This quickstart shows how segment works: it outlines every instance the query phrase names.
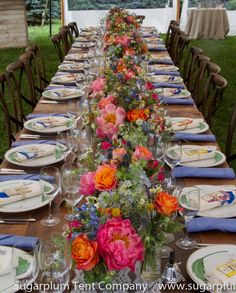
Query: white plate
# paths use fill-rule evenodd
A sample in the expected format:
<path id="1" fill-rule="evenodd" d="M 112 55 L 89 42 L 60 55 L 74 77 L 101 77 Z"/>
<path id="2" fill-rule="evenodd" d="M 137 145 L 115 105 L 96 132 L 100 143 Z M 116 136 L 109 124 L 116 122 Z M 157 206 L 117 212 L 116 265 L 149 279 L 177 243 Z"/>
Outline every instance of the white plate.
<path id="1" fill-rule="evenodd" d="M 59 64 L 58 68 L 63 71 L 83 71 L 84 69 L 84 63 L 64 63 L 60 65 Z"/>
<path id="2" fill-rule="evenodd" d="M 161 96 L 171 98 L 188 98 L 192 95 L 191 94 L 188 90 L 175 88 L 157 88 L 159 89 L 155 89 L 154 91 Z"/>
<path id="3" fill-rule="evenodd" d="M 167 83 L 182 83 L 183 81 L 183 79 L 182 78 L 178 76 L 166 75 L 154 75 L 150 77 L 149 76 L 149 80 L 152 82 Z"/>
<path id="4" fill-rule="evenodd" d="M 164 53 L 162 53 L 155 55 L 151 55 L 150 58 L 154 60 L 171 60 L 171 59 L 166 53 L 162 54 Z"/>
<path id="5" fill-rule="evenodd" d="M 74 42 L 72 46 L 74 48 L 87 48 L 94 47 L 95 45 L 95 43 L 90 41 L 84 41 L 82 42 Z"/>
<path id="6" fill-rule="evenodd" d="M 177 71 L 180 69 L 177 66 L 165 64 L 151 64 L 153 65 L 149 65 L 149 67 L 151 70 L 152 71 L 158 70 L 165 71 Z"/>
<path id="7" fill-rule="evenodd" d="M 64 158 L 64 152 L 60 149 L 58 149 L 56 145 L 53 145 L 55 150 L 54 154 L 39 158 L 30 160 L 27 160 L 23 162 L 19 162 L 14 159 L 14 154 L 18 151 L 26 149 L 28 146 L 39 147 L 43 149 L 45 149 L 50 146 L 52 145 L 48 144 L 39 144 L 35 143 L 35 144 L 26 145 L 24 146 L 20 146 L 12 148 L 5 153 L 5 159 L 9 162 L 16 165 L 28 167 L 40 167 L 49 165 L 62 161 Z M 62 148 L 64 147 L 63 145 Z"/>
<path id="8" fill-rule="evenodd" d="M 191 151 L 194 149 L 199 149 L 206 148 L 213 149 L 214 155 L 215 155 L 214 158 L 206 159 L 202 160 L 198 160 L 189 162 L 179 163 L 179 165 L 193 167 L 210 167 L 217 166 L 225 162 L 226 158 L 224 154 L 221 152 L 215 149 L 215 147 L 202 146 L 192 145 L 182 145 L 182 150 Z M 167 154 L 170 158 L 171 156 L 171 152 L 173 151 L 173 147 L 171 147 L 167 150 Z"/>
<path id="9" fill-rule="evenodd" d="M 58 75 L 53 77 L 51 80 L 53 83 L 63 84 L 70 83 L 75 83 L 76 79 L 76 74 L 72 73 L 67 73 L 69 74 Z"/>
<path id="10" fill-rule="evenodd" d="M 41 195 L 26 199 L 13 203 L 12 203 L 5 205 L 0 206 L 0 212 L 7 213 L 14 213 L 30 211 L 36 209 L 40 208 L 48 204 L 48 198 L 43 196 L 44 195 Z M 0 183 L 0 192 L 9 188 L 13 188 L 18 185 L 23 185 L 21 184 L 30 185 L 34 186 L 35 184 L 39 185 L 39 181 L 33 180 L 8 180 L 10 181 L 5 181 Z M 48 184 L 48 186 L 51 190 L 53 188 L 52 185 Z M 37 187 L 35 188 L 41 188 L 39 187 L 35 186 Z"/>
<path id="11" fill-rule="evenodd" d="M 58 88 L 54 87 L 56 88 L 54 89 L 47 90 L 42 93 L 43 97 L 48 98 L 46 99 L 59 100 L 57 101 L 63 100 L 67 100 L 74 99 L 80 97 L 84 95 L 84 92 L 78 89 L 74 88 Z"/>
<path id="12" fill-rule="evenodd" d="M 200 195 L 201 197 L 207 194 L 213 193 L 219 191 L 236 191 L 236 186 L 234 185 L 195 185 L 197 186 L 189 187 L 184 187 L 181 193 L 186 194 L 194 193 L 196 191 L 196 187 L 200 189 Z M 236 215 L 236 205 L 234 202 L 234 204 L 217 207 L 206 211 L 199 212 L 198 215 L 199 216 L 217 218 L 228 218 L 235 217 Z"/>
<path id="13" fill-rule="evenodd" d="M 213 246 L 205 247 L 194 252 L 190 256 L 187 261 L 186 268 L 189 275 L 194 282 L 203 286 L 208 285 L 207 291 L 211 291 L 209 286 L 212 284 L 220 284 L 218 280 L 223 280 L 226 284 L 231 283 L 236 287 L 236 275 L 234 269 L 234 276 L 230 277 L 225 276 L 222 272 L 223 267 L 220 265 L 222 265 L 233 260 L 236 262 L 236 245 L 230 245 L 224 244 L 226 245 L 217 245 Z M 205 275 L 210 274 L 216 271 L 219 279 L 215 279 L 210 282 L 205 278 Z M 230 268 L 228 268 L 228 272 L 232 272 Z M 216 292 L 221 292 L 219 291 L 213 291 Z"/>
<path id="14" fill-rule="evenodd" d="M 197 134 L 201 133 L 206 132 L 209 128 L 208 124 L 202 119 L 198 119 L 185 117 L 170 117 L 170 119 L 171 123 L 175 123 L 183 121 L 187 119 L 189 120 L 193 120 L 193 122 L 199 122 L 198 127 L 193 128 L 189 128 L 177 131 L 175 132 L 184 132 L 188 133 Z"/>
<path id="15" fill-rule="evenodd" d="M 0 292 L 3 293 L 12 293 L 18 291 L 14 285 L 14 279 L 11 273 L 8 273 L 1 276 L 0 274 Z M 21 278 L 25 275 L 29 274 L 32 269 L 33 260 L 31 255 L 27 254 L 25 251 L 18 249 L 14 248 L 18 256 L 18 261 L 20 257 L 26 261 L 26 264 L 18 264 L 22 267 L 24 265 L 26 269 L 22 274 L 18 275 L 17 274 L 17 278 Z M 5 256 L 1 255 L 0 260 L 0 267 L 2 266 L 1 265 L 6 267 L 6 262 L 8 262 L 7 266 L 10 265 L 12 248 L 10 247 L 4 246 L 0 246 L 1 251 L 6 253 Z"/>
<path id="16" fill-rule="evenodd" d="M 84 60 L 88 58 L 91 58 L 92 56 L 91 54 L 87 53 L 79 53 L 77 54 L 69 54 L 65 56 L 65 60 L 80 61 Z"/>
<path id="17" fill-rule="evenodd" d="M 70 118 L 61 116 L 53 116 L 48 115 L 48 116 L 34 118 L 34 119 L 27 120 L 24 124 L 24 127 L 29 130 L 38 133 L 53 133 L 62 132 L 71 129 L 73 125 L 73 121 Z M 34 126 L 36 122 L 42 121 L 43 122 L 48 120 L 46 119 L 56 119 L 60 125 L 54 127 L 50 127 L 41 129 L 39 129 Z"/>

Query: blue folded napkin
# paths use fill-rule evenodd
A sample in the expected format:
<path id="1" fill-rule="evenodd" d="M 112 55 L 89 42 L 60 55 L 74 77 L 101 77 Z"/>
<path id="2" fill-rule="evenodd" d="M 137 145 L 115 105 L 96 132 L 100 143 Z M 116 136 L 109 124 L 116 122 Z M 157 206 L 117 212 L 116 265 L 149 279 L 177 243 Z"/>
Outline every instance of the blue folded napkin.
<path id="1" fill-rule="evenodd" d="M 185 85 L 183 83 L 177 84 L 179 83 L 172 83 L 158 82 L 154 82 L 152 83 L 155 88 L 174 88 L 185 89 Z"/>
<path id="2" fill-rule="evenodd" d="M 174 135 L 174 139 L 179 140 L 197 141 L 201 141 L 214 142 L 216 141 L 216 137 L 213 135 L 201 134 L 197 134 L 187 133 L 179 132 Z"/>
<path id="3" fill-rule="evenodd" d="M 169 75 L 176 76 L 180 76 L 180 72 L 178 71 L 167 71 L 158 70 L 154 71 L 154 74 L 157 75 Z"/>
<path id="4" fill-rule="evenodd" d="M 186 98 L 180 99 L 176 98 L 164 97 L 160 97 L 159 95 L 160 102 L 161 100 L 164 104 L 173 105 L 194 105 L 194 102 L 192 98 L 188 98 L 184 99 Z"/>
<path id="5" fill-rule="evenodd" d="M 145 38 L 151 37 L 155 37 L 159 38 L 161 36 L 158 34 L 153 34 L 155 33 L 151 34 L 146 33 L 142 34 L 142 37 Z"/>
<path id="6" fill-rule="evenodd" d="M 79 89 L 74 86 L 71 86 L 67 84 L 65 85 L 59 85 L 59 84 L 55 86 L 49 86 L 45 89 L 48 90 L 53 90 L 56 89 L 54 90 L 60 89 L 64 89 L 62 88 L 66 89 L 64 88 L 73 89 Z"/>
<path id="7" fill-rule="evenodd" d="M 172 172 L 173 176 L 176 178 L 194 177 L 197 178 L 208 178 L 227 179 L 235 179 L 235 174 L 233 169 L 231 168 L 209 168 L 191 167 L 187 167 L 184 166 L 180 167 L 176 167 Z"/>
<path id="8" fill-rule="evenodd" d="M 12 180 L 39 180 L 39 174 L 24 174 L 18 175 L 12 174 L 14 175 L 1 175 L 0 178 L 0 182 L 2 182 Z"/>
<path id="9" fill-rule="evenodd" d="M 37 113 L 35 114 L 30 114 L 26 116 L 26 118 L 27 120 L 35 118 L 43 117 L 52 116 L 60 117 L 64 117 L 68 118 L 68 114 L 64 113 Z"/>
<path id="10" fill-rule="evenodd" d="M 150 59 L 149 62 L 149 64 L 161 64 L 174 65 L 173 61 L 168 59 L 169 60 L 164 60 Z"/>
<path id="11" fill-rule="evenodd" d="M 236 232 L 236 219 L 231 218 L 229 219 L 201 217 L 197 217 L 199 218 L 195 218 L 189 222 L 188 227 L 188 232 L 196 232 L 213 230 L 217 230 L 231 232 Z"/>
<path id="12" fill-rule="evenodd" d="M 162 52 L 163 51 L 167 51 L 167 49 L 163 47 L 153 47 L 149 46 L 148 49 L 150 51 L 157 51 Z"/>
<path id="13" fill-rule="evenodd" d="M 37 237 L 27 236 L 20 236 L 5 234 L 0 234 L 0 245 L 3 246 L 13 246 L 20 249 L 27 250 L 33 250 L 38 243 L 39 241 Z"/>
<path id="14" fill-rule="evenodd" d="M 12 143 L 12 147 L 16 147 L 25 145 L 36 144 L 51 144 L 56 145 L 57 143 L 57 141 L 53 140 L 20 140 L 22 141 L 17 141 Z"/>

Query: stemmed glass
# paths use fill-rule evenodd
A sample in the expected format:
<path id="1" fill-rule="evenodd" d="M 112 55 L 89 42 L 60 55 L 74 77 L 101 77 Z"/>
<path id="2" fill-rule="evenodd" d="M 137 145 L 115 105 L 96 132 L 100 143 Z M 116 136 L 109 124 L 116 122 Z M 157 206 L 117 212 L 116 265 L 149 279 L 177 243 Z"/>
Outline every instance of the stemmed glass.
<path id="1" fill-rule="evenodd" d="M 58 132 L 57 135 L 57 149 L 58 149 L 63 152 L 64 152 L 64 158 L 67 159 L 68 155 L 69 155 L 73 148 L 73 144 L 72 137 L 70 132 Z"/>
<path id="2" fill-rule="evenodd" d="M 44 197 L 47 197 L 49 201 L 49 212 L 48 217 L 42 219 L 40 222 L 43 226 L 48 226 L 48 227 L 57 225 L 60 221 L 59 218 L 53 216 L 51 212 L 51 203 L 54 197 L 56 196 L 60 189 L 60 173 L 57 167 L 49 166 L 41 168 L 40 173 L 40 177 L 39 181 L 40 183 L 41 191 Z"/>
<path id="3" fill-rule="evenodd" d="M 74 219 L 74 213 L 73 215 L 74 208 L 81 200 L 84 196 L 80 194 L 80 171 L 78 167 L 70 164 L 71 163 L 67 163 L 63 165 L 61 172 L 61 178 L 63 190 L 64 197 L 66 201 L 67 204 L 71 207 L 72 213 L 70 214 L 66 214 L 65 213 L 64 218 L 69 221 L 73 221 Z"/>
<path id="4" fill-rule="evenodd" d="M 185 222 L 186 228 L 186 232 L 184 237 L 177 240 L 176 243 L 177 247 L 186 250 L 194 249 L 197 245 L 197 242 L 189 238 L 188 229 L 188 225 L 191 220 L 195 217 L 200 209 L 200 190 L 199 188 L 195 188 L 195 189 L 188 193 L 181 192 L 178 198 L 179 205 L 181 209 L 181 212 L 179 212 L 183 215 Z"/>

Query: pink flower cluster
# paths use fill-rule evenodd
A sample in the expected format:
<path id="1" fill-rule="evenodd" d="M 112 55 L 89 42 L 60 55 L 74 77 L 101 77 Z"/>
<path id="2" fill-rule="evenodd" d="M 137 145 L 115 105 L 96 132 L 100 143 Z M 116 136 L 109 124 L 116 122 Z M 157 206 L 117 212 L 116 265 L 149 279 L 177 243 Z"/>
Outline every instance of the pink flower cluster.
<path id="1" fill-rule="evenodd" d="M 94 180 L 96 173 L 97 172 L 87 172 L 82 175 L 80 179 L 80 194 L 82 194 L 86 196 L 94 194 L 94 193 L 96 190 Z"/>
<path id="2" fill-rule="evenodd" d="M 92 82 L 91 87 L 91 88 L 93 92 L 97 92 L 104 91 L 106 84 L 106 79 L 104 78 L 97 78 L 96 80 Z"/>
<path id="3" fill-rule="evenodd" d="M 130 38 L 128 36 L 124 35 L 122 36 L 118 36 L 115 38 L 115 42 L 116 44 L 120 44 L 124 47 L 128 47 L 130 42 Z"/>

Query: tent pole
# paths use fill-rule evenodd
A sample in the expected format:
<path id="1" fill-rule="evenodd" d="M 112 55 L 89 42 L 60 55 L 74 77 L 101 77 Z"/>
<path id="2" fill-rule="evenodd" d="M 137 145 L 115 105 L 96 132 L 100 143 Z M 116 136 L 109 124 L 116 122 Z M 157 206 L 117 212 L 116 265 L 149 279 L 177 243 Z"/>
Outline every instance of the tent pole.
<path id="1" fill-rule="evenodd" d="M 61 23 L 63 27 L 64 24 L 64 0 L 61 0 Z"/>

